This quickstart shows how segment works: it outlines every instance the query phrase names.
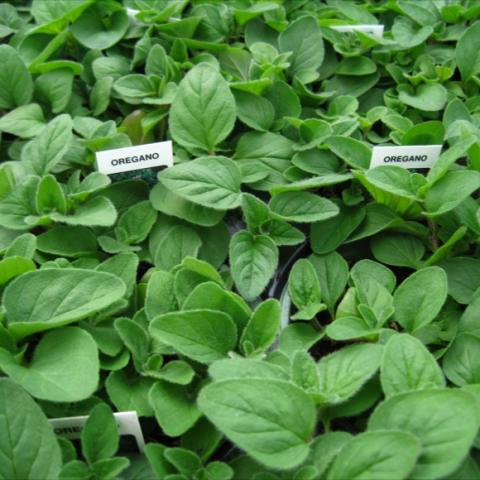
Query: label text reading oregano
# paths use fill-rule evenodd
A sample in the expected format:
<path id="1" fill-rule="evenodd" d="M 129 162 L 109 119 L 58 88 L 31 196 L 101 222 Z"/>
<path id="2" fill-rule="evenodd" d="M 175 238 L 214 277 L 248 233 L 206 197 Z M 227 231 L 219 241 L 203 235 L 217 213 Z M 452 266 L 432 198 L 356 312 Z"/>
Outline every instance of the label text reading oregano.
<path id="1" fill-rule="evenodd" d="M 166 141 L 143 145 L 103 151 L 96 153 L 98 170 L 103 173 L 107 174 L 111 174 L 142 169 L 164 166 L 168 167 L 173 165 L 172 141 Z"/>
<path id="2" fill-rule="evenodd" d="M 442 149 L 442 145 L 410 145 L 406 146 L 377 146 L 373 147 L 370 169 L 382 165 L 396 165 L 406 169 L 425 168 L 431 168 L 437 160 Z"/>

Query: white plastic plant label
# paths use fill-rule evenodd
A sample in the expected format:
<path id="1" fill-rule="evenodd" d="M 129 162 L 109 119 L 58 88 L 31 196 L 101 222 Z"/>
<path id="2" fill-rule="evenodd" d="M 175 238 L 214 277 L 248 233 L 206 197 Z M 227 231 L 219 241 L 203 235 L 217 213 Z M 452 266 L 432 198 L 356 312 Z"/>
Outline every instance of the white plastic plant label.
<path id="1" fill-rule="evenodd" d="M 115 149 L 96 152 L 96 158 L 98 171 L 107 175 L 138 170 L 145 169 L 155 168 L 164 166 L 169 167 L 173 165 L 173 153 L 171 141 L 160 142 L 136 146 Z"/>
<path id="2" fill-rule="evenodd" d="M 358 31 L 369 34 L 378 38 L 382 38 L 384 30 L 384 25 L 379 25 L 375 24 L 369 25 L 366 24 L 362 25 L 345 25 L 331 26 L 330 28 L 337 31 L 344 32 L 351 32 Z"/>
<path id="3" fill-rule="evenodd" d="M 426 169 L 430 168 L 434 165 L 441 153 L 442 145 L 411 145 L 406 146 L 377 146 L 373 147 L 372 156 L 370 166 L 372 168 L 383 165 L 395 165 L 407 169 Z"/>
<path id="4" fill-rule="evenodd" d="M 143 453 L 145 445 L 144 439 L 137 413 L 138 412 L 132 411 L 126 412 L 116 412 L 114 415 L 117 425 L 120 438 L 119 452 L 134 452 Z M 62 436 L 74 441 L 80 439 L 83 428 L 88 416 L 77 416 L 75 417 L 54 418 L 48 420 L 54 429 L 55 434 Z"/>

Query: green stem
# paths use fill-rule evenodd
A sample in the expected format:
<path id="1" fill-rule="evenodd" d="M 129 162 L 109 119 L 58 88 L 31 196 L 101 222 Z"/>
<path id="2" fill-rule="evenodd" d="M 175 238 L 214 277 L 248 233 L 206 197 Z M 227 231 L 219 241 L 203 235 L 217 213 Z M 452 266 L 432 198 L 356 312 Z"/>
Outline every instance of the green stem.
<path id="1" fill-rule="evenodd" d="M 323 403 L 318 409 L 318 417 L 322 424 L 325 433 L 329 432 L 331 427 L 329 417 L 325 418 L 324 413 L 326 409 L 325 405 Z"/>
<path id="2" fill-rule="evenodd" d="M 323 429 L 324 427 L 324 432 L 327 433 L 330 431 L 330 420 L 328 419 L 322 419 Z"/>
<path id="3" fill-rule="evenodd" d="M 439 247 L 439 243 L 437 235 L 437 226 L 435 222 L 435 221 L 428 217 L 427 222 L 427 223 L 431 232 L 430 240 L 431 240 L 432 247 L 433 251 L 436 251 Z"/>

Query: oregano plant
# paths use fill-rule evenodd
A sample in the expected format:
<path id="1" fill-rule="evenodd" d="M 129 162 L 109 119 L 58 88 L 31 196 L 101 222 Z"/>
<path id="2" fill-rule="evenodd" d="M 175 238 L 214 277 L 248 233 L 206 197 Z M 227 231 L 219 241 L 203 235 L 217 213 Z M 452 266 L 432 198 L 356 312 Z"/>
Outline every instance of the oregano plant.
<path id="1" fill-rule="evenodd" d="M 0 4 L 0 478 L 11 480 L 331 480 L 480 479 L 480 330 L 477 323 L 480 312 L 480 8 L 477 0 L 274 0 L 17 0 Z M 145 158 L 127 152 L 160 142 L 172 153 L 162 167 L 146 168 Z M 122 172 L 105 174 L 96 156 L 115 151 Z M 118 417 L 126 412 L 138 419 L 144 442 L 128 434 Z M 56 420 L 81 419 L 71 430 L 54 427 Z M 392 152 L 381 166 L 373 160 L 383 147 Z M 420 162 L 433 148 L 438 153 L 425 169 Z"/>

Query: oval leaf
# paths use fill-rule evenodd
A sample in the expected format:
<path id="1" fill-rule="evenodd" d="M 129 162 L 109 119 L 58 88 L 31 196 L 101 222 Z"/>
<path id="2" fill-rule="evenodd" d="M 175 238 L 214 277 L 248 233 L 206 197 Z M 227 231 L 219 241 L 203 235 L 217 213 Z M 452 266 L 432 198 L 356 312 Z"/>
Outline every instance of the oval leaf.
<path id="1" fill-rule="evenodd" d="M 388 399 L 378 406 L 370 418 L 368 427 L 369 431 L 386 430 L 400 430 L 415 435 L 421 442 L 422 450 L 416 466 L 411 474 L 411 478 L 427 479 L 444 478 L 458 468 L 468 452 L 477 433 L 479 425 L 476 403 L 473 396 L 459 390 L 440 389 L 411 392 L 396 395 Z"/>
<path id="2" fill-rule="evenodd" d="M 240 187 L 241 179 L 241 173 L 236 163 L 225 157 L 216 157 L 202 157 L 189 162 L 180 164 L 165 170 L 159 174 L 159 180 L 167 189 L 172 190 L 176 194 L 194 203 L 217 210 L 226 210 L 240 207 L 241 199 Z"/>
<path id="3" fill-rule="evenodd" d="M 208 363 L 225 357 L 230 350 L 234 349 L 237 341 L 237 330 L 232 318 L 220 311 L 203 309 L 168 313 L 155 318 L 150 324 L 150 332 L 153 337 L 171 346 L 180 353 L 201 363 Z"/>
<path id="4" fill-rule="evenodd" d="M 309 451 L 308 443 L 315 425 L 316 415 L 313 402 L 307 394 L 292 384 L 285 381 L 268 379 L 231 379 L 216 382 L 202 389 L 198 399 L 199 408 L 218 429 L 255 459 L 275 469 L 285 469 L 294 467 L 305 459 Z"/>
<path id="5" fill-rule="evenodd" d="M 91 336 L 85 331 L 76 327 L 67 327 L 49 332 L 43 336 L 35 349 L 32 360 L 29 365 L 25 367 L 20 365 L 16 362 L 15 357 L 4 349 L 0 349 L 0 365 L 3 371 L 19 384 L 35 398 L 56 402 L 76 402 L 86 399 L 92 395 L 97 388 L 99 379 L 99 363 L 97 345 Z"/>
<path id="6" fill-rule="evenodd" d="M 3 296 L 3 304 L 6 310 L 8 328 L 18 339 L 34 333 L 74 322 L 91 315 L 109 306 L 122 298 L 126 291 L 126 287 L 123 281 L 111 274 L 81 269 L 49 269 L 26 273 L 15 279 L 6 289 Z"/>
<path id="7" fill-rule="evenodd" d="M 170 130 L 174 140 L 183 146 L 190 149 L 200 149 L 211 153 L 217 144 L 226 138 L 233 128 L 236 116 L 235 100 L 225 80 L 215 68 L 207 63 L 201 63 L 190 70 L 180 83 L 178 91 L 171 107 L 169 121 Z"/>
<path id="8" fill-rule="evenodd" d="M 405 279 L 395 292 L 394 297 L 395 319 L 401 325 L 410 332 L 413 332 L 433 321 L 440 311 L 447 297 L 448 286 L 446 272 L 439 267 L 428 267 L 416 272 Z"/>
<path id="9" fill-rule="evenodd" d="M 250 232 L 242 231 L 233 236 L 230 243 L 230 254 L 231 272 L 236 286 L 241 295 L 248 301 L 252 301 L 260 295 L 265 288 L 276 269 L 278 264 L 278 250 L 274 242 L 268 236 L 262 235 L 253 236 Z"/>

